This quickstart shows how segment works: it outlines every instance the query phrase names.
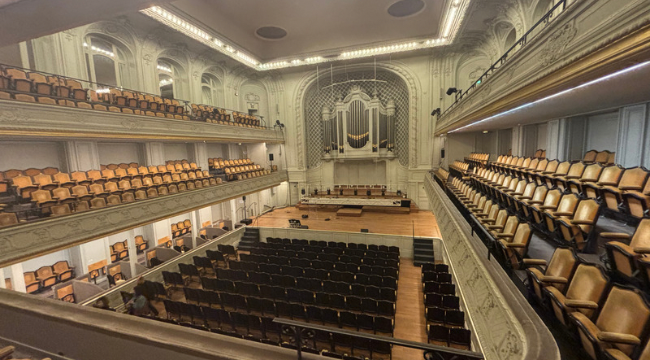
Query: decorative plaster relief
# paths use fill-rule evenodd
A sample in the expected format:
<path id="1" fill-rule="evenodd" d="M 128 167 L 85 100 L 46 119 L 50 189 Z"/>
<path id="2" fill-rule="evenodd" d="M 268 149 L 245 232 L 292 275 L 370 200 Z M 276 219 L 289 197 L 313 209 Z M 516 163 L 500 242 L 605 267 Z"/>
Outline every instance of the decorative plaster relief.
<path id="1" fill-rule="evenodd" d="M 541 51 L 540 56 L 541 62 L 541 66 L 545 67 L 552 64 L 563 56 L 568 45 L 572 41 L 578 31 L 574 26 L 573 22 L 569 22 L 565 24 L 548 39 L 545 46 Z"/>
<path id="2" fill-rule="evenodd" d="M 191 191 L 111 207 L 7 228 L 0 230 L 0 265 L 4 265 L 41 254 L 76 245 L 107 235 L 193 210 L 275 186 L 288 179 L 287 172 L 278 172 L 273 174 L 251 179 L 238 181 Z"/>

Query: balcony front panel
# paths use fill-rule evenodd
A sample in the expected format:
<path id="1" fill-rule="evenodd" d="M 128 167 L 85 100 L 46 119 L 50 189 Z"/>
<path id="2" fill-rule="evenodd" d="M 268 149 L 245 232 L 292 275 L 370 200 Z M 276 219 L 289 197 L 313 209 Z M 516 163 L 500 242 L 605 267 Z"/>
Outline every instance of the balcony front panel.
<path id="1" fill-rule="evenodd" d="M 28 138 L 33 137 L 120 139 L 147 140 L 244 142 L 259 142 L 280 143 L 285 141 L 282 131 L 271 129 L 258 129 L 238 126 L 217 124 L 198 121 L 173 119 L 76 108 L 68 108 L 61 106 L 5 100 L 0 100 L 0 134 L 6 137 Z"/>

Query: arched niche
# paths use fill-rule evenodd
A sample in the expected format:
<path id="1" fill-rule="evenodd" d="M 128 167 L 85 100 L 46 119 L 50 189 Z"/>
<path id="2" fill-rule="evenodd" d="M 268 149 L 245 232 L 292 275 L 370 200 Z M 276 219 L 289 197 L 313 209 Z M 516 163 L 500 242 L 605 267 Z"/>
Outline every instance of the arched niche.
<path id="1" fill-rule="evenodd" d="M 550 11 L 554 4 L 554 0 L 539 0 L 536 5 L 533 14 L 533 23 L 535 23 L 541 19 L 544 15 Z"/>
<path id="2" fill-rule="evenodd" d="M 508 34 L 505 39 L 504 46 L 504 52 L 509 50 L 516 42 L 518 39 L 516 29 L 512 28 Z"/>
<path id="3" fill-rule="evenodd" d="M 135 62 L 133 54 L 128 46 L 119 40 L 104 34 L 90 32 L 85 35 L 83 41 L 83 49 L 85 65 L 86 65 L 87 78 L 91 83 L 88 87 L 96 89 L 108 86 L 113 87 L 122 87 L 128 89 L 132 89 L 137 88 L 135 72 Z"/>
<path id="4" fill-rule="evenodd" d="M 241 112 L 247 113 L 263 117 L 268 124 L 269 122 L 269 96 L 266 87 L 259 81 L 248 80 L 241 85 L 239 91 L 239 108 Z"/>
<path id="5" fill-rule="evenodd" d="M 458 64 L 456 74 L 456 87 L 463 90 L 467 89 L 479 79 L 491 65 L 490 61 L 486 55 L 482 53 L 473 53 L 468 56 L 461 58 Z"/>
<path id="6" fill-rule="evenodd" d="M 164 51 L 158 58 L 156 64 L 156 78 L 158 91 L 161 97 L 181 100 L 185 100 L 189 99 L 188 82 L 187 84 L 188 74 L 183 65 L 175 59 L 169 56 L 165 56 Z"/>
<path id="7" fill-rule="evenodd" d="M 212 73 L 208 72 L 204 72 L 201 77 L 201 103 L 207 105 L 219 107 L 225 107 L 225 100 L 223 84 L 221 80 L 217 76 Z"/>

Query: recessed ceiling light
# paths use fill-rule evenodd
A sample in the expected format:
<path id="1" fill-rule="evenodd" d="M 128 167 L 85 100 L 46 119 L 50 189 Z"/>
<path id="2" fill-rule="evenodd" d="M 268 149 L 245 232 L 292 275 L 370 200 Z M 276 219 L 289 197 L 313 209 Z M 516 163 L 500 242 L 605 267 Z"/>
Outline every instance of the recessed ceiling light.
<path id="1" fill-rule="evenodd" d="M 421 0 L 401 0 L 391 5 L 387 10 L 389 15 L 400 18 L 409 16 L 414 15 L 418 13 L 424 9 L 425 3 Z"/>
<path id="2" fill-rule="evenodd" d="M 260 37 L 266 40 L 279 40 L 287 36 L 287 31 L 281 28 L 273 26 L 264 26 L 266 27 L 261 27 L 256 30 L 256 34 Z"/>

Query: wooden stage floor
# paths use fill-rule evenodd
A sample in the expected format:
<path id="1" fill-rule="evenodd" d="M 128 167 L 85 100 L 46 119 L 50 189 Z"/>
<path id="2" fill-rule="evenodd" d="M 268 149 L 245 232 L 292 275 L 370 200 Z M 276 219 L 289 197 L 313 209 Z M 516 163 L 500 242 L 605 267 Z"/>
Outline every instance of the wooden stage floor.
<path id="1" fill-rule="evenodd" d="M 254 221 L 253 226 L 270 227 L 288 227 L 288 219 L 300 219 L 301 223 L 314 230 L 323 230 L 359 232 L 361 228 L 367 228 L 372 233 L 402 235 L 411 236 L 415 228 L 415 236 L 440 237 L 440 233 L 435 216 L 429 211 L 408 214 L 362 213 L 360 217 L 337 217 L 336 213 L 299 210 L 294 207 L 288 207 L 265 214 Z M 413 266 L 412 259 L 401 259 L 396 310 L 394 336 L 396 338 L 427 343 L 426 326 L 420 268 Z M 400 347 L 393 347 L 393 360 L 406 360 L 422 358 L 422 351 Z M 310 215 L 308 219 L 301 219 L 302 214 Z M 324 220 L 330 217 L 330 221 Z"/>
<path id="2" fill-rule="evenodd" d="M 368 229 L 370 233 L 412 236 L 415 229 L 415 236 L 434 237 L 440 237 L 440 233 L 435 216 L 429 211 L 421 211 L 417 213 L 403 214 L 392 214 L 368 212 L 363 212 L 360 217 L 337 217 L 336 213 L 311 210 L 300 210 L 294 207 L 280 208 L 254 219 L 252 226 L 272 227 L 283 228 L 289 227 L 288 219 L 299 219 L 302 225 L 306 225 L 313 230 L 323 230 L 357 232 L 363 229 Z M 303 214 L 309 215 L 307 219 L 301 219 Z M 331 221 L 324 221 L 327 217 Z"/>

